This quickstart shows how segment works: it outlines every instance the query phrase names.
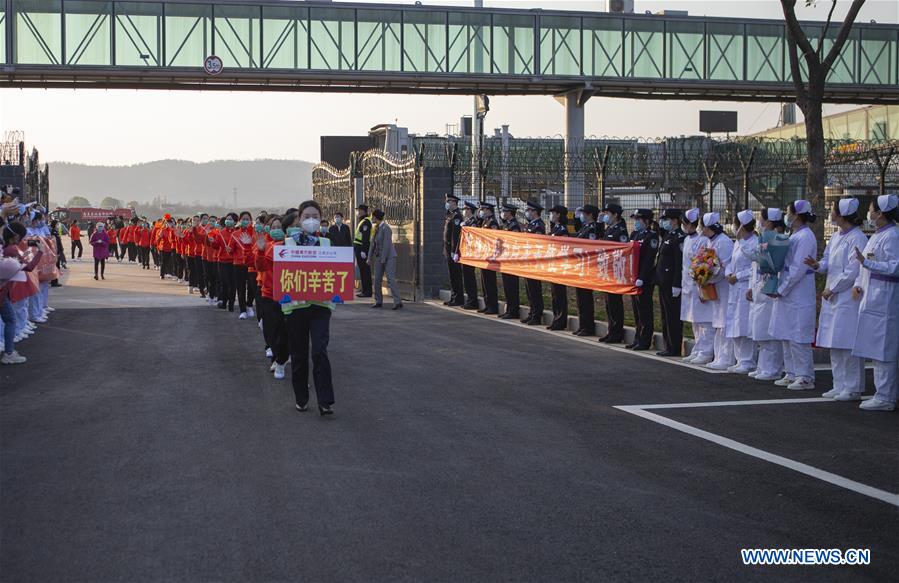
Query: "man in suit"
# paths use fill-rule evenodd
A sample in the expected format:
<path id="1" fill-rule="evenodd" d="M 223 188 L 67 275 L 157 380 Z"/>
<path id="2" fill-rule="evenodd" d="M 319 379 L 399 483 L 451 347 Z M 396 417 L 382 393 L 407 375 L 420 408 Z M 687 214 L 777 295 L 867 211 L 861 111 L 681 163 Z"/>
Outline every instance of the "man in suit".
<path id="1" fill-rule="evenodd" d="M 401 309 L 403 305 L 396 283 L 396 266 L 397 254 L 392 239 L 392 228 L 384 221 L 385 214 L 383 210 L 377 208 L 373 213 L 374 233 L 371 238 L 367 262 L 373 269 L 373 290 L 375 302 L 372 307 L 377 309 L 382 306 L 383 298 L 381 284 L 385 273 L 392 298 L 394 303 L 393 310 Z"/>
<path id="2" fill-rule="evenodd" d="M 344 219 L 342 213 L 337 212 L 334 216 L 332 225 L 327 229 L 327 236 L 333 246 L 340 247 L 349 247 L 353 244 L 351 231 L 348 225 L 344 223 Z"/>

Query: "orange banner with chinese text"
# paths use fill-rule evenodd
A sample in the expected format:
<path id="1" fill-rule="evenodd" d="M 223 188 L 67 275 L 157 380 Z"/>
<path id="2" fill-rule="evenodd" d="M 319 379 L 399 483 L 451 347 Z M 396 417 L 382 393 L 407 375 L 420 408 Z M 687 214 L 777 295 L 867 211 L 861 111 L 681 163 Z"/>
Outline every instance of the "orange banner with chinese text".
<path id="1" fill-rule="evenodd" d="M 639 244 L 539 235 L 463 226 L 459 250 L 461 263 L 472 266 L 568 286 L 626 295 L 636 295 L 641 292 L 635 285 L 639 264 Z"/>

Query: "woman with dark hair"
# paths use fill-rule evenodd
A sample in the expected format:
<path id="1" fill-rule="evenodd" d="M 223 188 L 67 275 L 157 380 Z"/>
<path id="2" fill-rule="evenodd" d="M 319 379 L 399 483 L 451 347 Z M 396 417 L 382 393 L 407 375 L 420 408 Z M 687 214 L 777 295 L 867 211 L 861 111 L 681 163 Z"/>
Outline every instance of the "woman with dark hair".
<path id="1" fill-rule="evenodd" d="M 97 222 L 94 233 L 90 237 L 89 242 L 93 249 L 94 267 L 94 279 L 98 281 L 98 276 L 105 280 L 105 264 L 110 255 L 110 241 L 109 237 L 105 231 L 106 225 L 102 222 Z"/>
<path id="2" fill-rule="evenodd" d="M 547 329 L 552 330 L 566 330 L 568 326 L 568 308 L 567 287 L 564 285 L 552 283 L 551 288 L 553 319 Z M 568 211 L 566 206 L 558 205 L 551 208 L 549 212 L 550 224 L 549 235 L 556 237 L 569 237 L 567 226 L 567 215 Z"/>
<path id="3" fill-rule="evenodd" d="M 210 243 L 217 253 L 220 293 L 219 297 L 218 308 L 233 312 L 236 292 L 233 260 L 234 248 L 233 237 L 234 229 L 238 216 L 232 212 L 226 215 L 220 229 L 216 230 L 210 238 Z"/>
<path id="4" fill-rule="evenodd" d="M 726 327 L 730 287 L 725 278 L 730 261 L 733 254 L 734 243 L 724 232 L 723 227 L 720 223 L 720 215 L 716 211 L 704 214 L 702 220 L 703 234 L 709 241 L 707 246 L 715 251 L 721 267 L 718 272 L 712 275 L 709 284 L 714 284 L 718 299 L 708 300 L 712 307 L 712 321 L 711 326 L 714 331 L 714 360 L 705 366 L 714 370 L 726 370 L 734 364 L 733 343 L 726 337 Z"/>
<path id="5" fill-rule="evenodd" d="M 864 248 L 868 239 L 860 228 L 859 201 L 854 198 L 844 198 L 834 204 L 830 214 L 830 223 L 838 228 L 826 245 L 822 259 L 818 261 L 813 257 L 807 257 L 804 263 L 820 274 L 827 274 L 826 284 L 821 296 L 821 307 L 815 346 L 829 349 L 832 370 L 833 388 L 821 395 L 841 401 L 858 401 L 864 391 L 864 359 L 852 356 L 858 322 L 858 304 L 851 298 L 851 290 L 859 273 L 860 265 L 855 256 L 855 247 Z"/>
<path id="6" fill-rule="evenodd" d="M 249 270 L 252 257 L 254 238 L 252 223 L 252 215 L 246 211 L 242 211 L 239 216 L 239 222 L 232 234 L 232 245 L 234 249 L 233 263 L 236 295 L 240 312 L 239 319 L 244 320 L 255 315 L 252 309 L 253 301 L 253 293 L 249 282 L 255 275 L 255 269 L 251 278 Z"/>
<path id="7" fill-rule="evenodd" d="M 81 240 L 81 230 L 76 219 L 72 219 L 69 230 L 69 234 L 71 241 L 71 254 L 73 261 L 80 261 L 83 254 L 83 248 Z M 76 248 L 78 252 L 77 259 L 75 254 Z"/>
<path id="8" fill-rule="evenodd" d="M 756 369 L 756 355 L 755 344 L 751 337 L 750 313 L 752 305 L 747 296 L 752 272 L 753 258 L 757 253 L 759 242 L 755 232 L 756 222 L 753 212 L 748 209 L 738 212 L 733 221 L 736 239 L 730 260 L 726 270 L 726 279 L 730 287 L 728 300 L 725 335 L 732 343 L 736 363 L 727 369 L 734 374 L 748 374 Z"/>
<path id="9" fill-rule="evenodd" d="M 785 368 L 784 377 L 774 383 L 792 390 L 814 390 L 814 376 L 812 343 L 815 339 L 816 293 L 814 271 L 805 264 L 806 257 L 817 257 L 817 241 L 815 235 L 808 226 L 817 219 L 808 200 L 797 200 L 789 205 L 785 223 L 791 231 L 790 242 L 783 270 L 780 274 L 777 292 L 771 295 L 775 300 L 769 331 L 774 338 L 783 341 Z"/>
<path id="10" fill-rule="evenodd" d="M 862 403 L 859 409 L 870 410 L 891 411 L 895 409 L 899 388 L 899 307 L 899 229 L 896 224 L 899 219 L 899 198 L 895 195 L 881 195 L 872 201 L 867 219 L 874 224 L 877 230 L 867 243 L 863 252 L 855 248 L 855 256 L 862 268 L 853 288 L 853 299 L 860 300 L 858 324 L 852 356 L 872 359 L 874 364 L 874 381 L 876 392 L 873 398 Z"/>
<path id="11" fill-rule="evenodd" d="M 270 216 L 266 225 L 268 232 L 260 231 L 256 237 L 255 269 L 262 275 L 262 283 L 259 301 L 257 306 L 262 316 L 262 330 L 267 347 L 266 354 L 271 360 L 271 371 L 276 379 L 283 379 L 285 375 L 285 365 L 289 357 L 289 352 L 287 332 L 285 324 L 285 318 L 280 305 L 273 297 L 273 273 L 274 263 L 273 246 L 283 244 L 285 236 L 280 216 Z"/>
<path id="12" fill-rule="evenodd" d="M 334 397 L 331 368 L 327 352 L 329 342 L 331 313 L 335 308 L 334 302 L 310 301 L 298 299 L 282 305 L 288 334 L 293 386 L 297 411 L 303 412 L 308 409 L 309 389 L 308 384 L 310 349 L 318 409 L 322 416 L 333 414 Z M 285 243 L 303 246 L 331 246 L 327 238 L 316 236 L 320 231 L 321 209 L 315 201 L 307 200 L 300 205 L 297 213 L 287 216 L 282 224 L 287 227 L 288 239 Z M 301 227 L 301 231 L 295 232 L 292 226 L 295 220 Z"/>
<path id="13" fill-rule="evenodd" d="M 682 266 L 682 296 L 680 316 L 682 320 L 691 323 L 694 336 L 694 344 L 690 353 L 682 361 L 698 365 L 710 363 L 714 358 L 714 332 L 712 328 L 713 312 L 711 302 L 707 302 L 700 299 L 698 287 L 690 275 L 690 268 L 693 257 L 709 244 L 709 240 L 699 232 L 698 227 L 702 212 L 697 208 L 687 210 L 684 214 L 683 229 L 686 235 L 683 245 Z"/>
<path id="14" fill-rule="evenodd" d="M 747 291 L 747 299 L 751 302 L 750 313 L 750 336 L 758 345 L 759 349 L 756 370 L 748 375 L 753 378 L 764 381 L 773 381 L 778 380 L 782 377 L 784 367 L 783 344 L 780 340 L 776 339 L 768 332 L 775 300 L 762 292 L 766 281 L 759 269 L 758 262 L 753 262 L 750 288 Z M 767 208 L 761 210 L 762 226 L 763 233 L 774 231 L 780 234 L 784 234 L 785 228 L 782 218 L 782 210 L 775 208 Z"/>

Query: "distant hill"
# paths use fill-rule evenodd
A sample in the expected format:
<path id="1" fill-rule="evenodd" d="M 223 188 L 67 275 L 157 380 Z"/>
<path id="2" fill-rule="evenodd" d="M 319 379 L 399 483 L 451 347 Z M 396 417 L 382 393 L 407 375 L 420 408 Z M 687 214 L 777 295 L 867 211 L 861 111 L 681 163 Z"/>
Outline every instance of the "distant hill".
<path id="1" fill-rule="evenodd" d="M 233 189 L 237 187 L 238 207 L 293 206 L 312 196 L 311 171 L 313 163 L 297 160 L 224 160 L 201 163 L 179 160 L 162 160 L 126 166 L 100 166 L 63 162 L 50 162 L 50 197 L 62 205 L 73 196 L 83 196 L 95 205 L 108 196 L 125 201 L 147 202 L 156 197 L 164 197 L 170 202 L 209 204 L 232 206 Z"/>

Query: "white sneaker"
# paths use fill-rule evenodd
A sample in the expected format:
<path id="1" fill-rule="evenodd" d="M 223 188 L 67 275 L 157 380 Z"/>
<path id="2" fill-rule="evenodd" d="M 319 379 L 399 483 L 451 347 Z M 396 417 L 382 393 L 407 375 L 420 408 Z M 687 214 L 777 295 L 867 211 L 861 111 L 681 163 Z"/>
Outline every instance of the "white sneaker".
<path id="1" fill-rule="evenodd" d="M 803 378 L 797 378 L 795 381 L 787 386 L 787 389 L 797 391 L 814 389 L 814 381 Z"/>
<path id="2" fill-rule="evenodd" d="M 275 367 L 274 374 L 274 378 L 280 380 L 285 378 L 285 366 L 283 365 L 276 365 Z"/>
<path id="3" fill-rule="evenodd" d="M 785 375 L 774 383 L 774 385 L 786 387 L 793 383 L 796 380 L 794 376 L 789 375 Z"/>
<path id="4" fill-rule="evenodd" d="M 252 307 L 248 307 L 246 312 L 248 317 L 255 317 L 255 313 L 253 308 Z"/>
<path id="5" fill-rule="evenodd" d="M 859 409 L 877 411 L 893 411 L 895 408 L 895 404 L 880 400 L 875 397 L 865 401 L 860 404 Z"/>
<path id="6" fill-rule="evenodd" d="M 685 363 L 692 363 L 699 355 L 695 352 L 682 358 L 681 361 Z"/>
<path id="7" fill-rule="evenodd" d="M 692 364 L 697 365 L 705 365 L 711 363 L 715 358 L 711 355 L 698 355 L 695 359 L 691 361 Z"/>
<path id="8" fill-rule="evenodd" d="M 825 398 L 836 398 L 841 392 L 841 390 L 837 388 L 834 388 L 830 390 L 825 392 L 820 395 Z"/>
<path id="9" fill-rule="evenodd" d="M 730 367 L 725 363 L 718 363 L 712 362 L 704 366 L 711 370 L 729 370 Z"/>
<path id="10" fill-rule="evenodd" d="M 25 363 L 28 360 L 23 356 L 19 355 L 15 350 L 11 353 L 6 353 L 4 352 L 2 357 L 0 357 L 0 364 L 8 365 Z"/>
<path id="11" fill-rule="evenodd" d="M 752 378 L 756 378 L 760 373 L 761 372 L 757 369 L 751 371 L 746 375 Z"/>
<path id="12" fill-rule="evenodd" d="M 848 392 L 842 392 L 833 397 L 835 401 L 857 401 L 861 400 L 861 393 L 846 391 Z"/>
<path id="13" fill-rule="evenodd" d="M 757 374 L 754 378 L 761 381 L 776 381 L 782 378 L 780 374 Z"/>
<path id="14" fill-rule="evenodd" d="M 21 334 L 14 336 L 14 343 L 18 343 L 22 342 L 25 338 L 22 334 Z"/>
<path id="15" fill-rule="evenodd" d="M 53 307 L 48 306 L 46 309 L 46 311 L 51 312 L 51 313 L 56 311 L 57 310 Z"/>
<path id="16" fill-rule="evenodd" d="M 263 330 L 263 323 L 261 319 L 258 322 L 258 327 L 260 331 Z"/>
<path id="17" fill-rule="evenodd" d="M 274 372 L 275 371 L 277 366 L 276 362 L 272 362 L 270 368 L 270 372 Z"/>
<path id="18" fill-rule="evenodd" d="M 34 322 L 39 323 L 46 323 L 47 321 L 48 320 L 44 317 L 42 317 L 34 319 Z"/>
<path id="19" fill-rule="evenodd" d="M 246 320 L 247 318 L 247 313 L 245 312 L 241 312 L 238 317 L 240 321 L 241 320 Z"/>
<path id="20" fill-rule="evenodd" d="M 265 352 L 265 356 L 268 358 L 272 358 L 273 356 L 273 352 L 271 348 L 266 348 Z"/>
<path id="21" fill-rule="evenodd" d="M 740 366 L 738 365 L 732 368 L 731 372 L 735 374 L 744 374 L 742 375 L 748 374 L 754 372 L 752 368 L 745 366 Z"/>

